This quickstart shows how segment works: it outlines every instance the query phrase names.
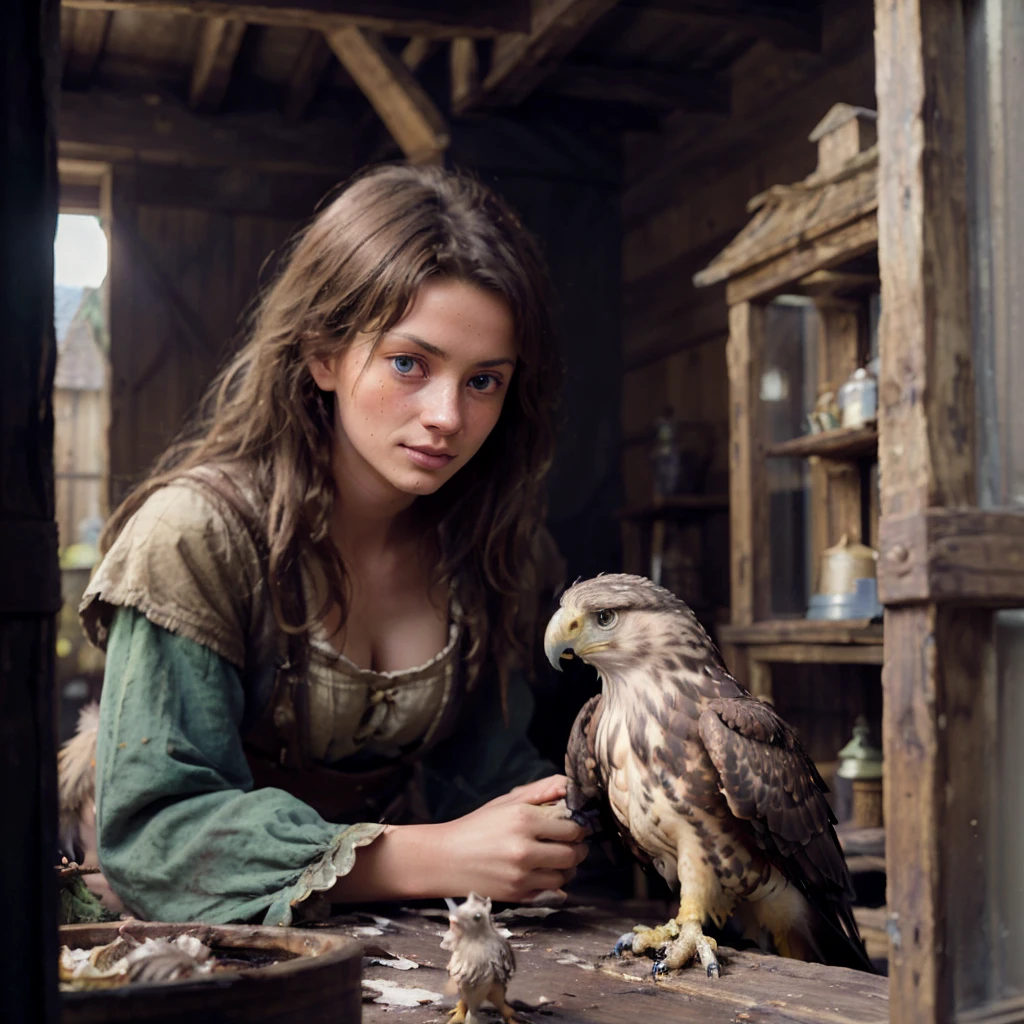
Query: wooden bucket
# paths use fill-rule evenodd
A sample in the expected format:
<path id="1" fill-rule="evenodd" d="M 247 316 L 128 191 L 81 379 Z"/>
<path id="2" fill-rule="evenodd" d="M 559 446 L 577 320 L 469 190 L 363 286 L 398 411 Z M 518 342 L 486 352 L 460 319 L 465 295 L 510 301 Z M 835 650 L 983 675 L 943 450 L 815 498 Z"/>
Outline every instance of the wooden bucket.
<path id="1" fill-rule="evenodd" d="M 103 1022 L 145 1022 L 151 1024 L 262 1022 L 277 1024 L 348 1024 L 361 1021 L 361 979 L 362 945 L 349 937 L 312 930 L 244 925 L 132 922 L 127 930 L 139 938 L 172 938 L 183 933 L 193 934 L 216 952 L 284 955 L 290 958 L 267 966 L 210 972 L 200 977 L 158 984 L 134 983 L 104 990 L 61 992 L 61 1024 L 99 1024 Z M 59 943 L 74 948 L 87 948 L 113 942 L 125 921 L 105 924 L 60 926 Z"/>

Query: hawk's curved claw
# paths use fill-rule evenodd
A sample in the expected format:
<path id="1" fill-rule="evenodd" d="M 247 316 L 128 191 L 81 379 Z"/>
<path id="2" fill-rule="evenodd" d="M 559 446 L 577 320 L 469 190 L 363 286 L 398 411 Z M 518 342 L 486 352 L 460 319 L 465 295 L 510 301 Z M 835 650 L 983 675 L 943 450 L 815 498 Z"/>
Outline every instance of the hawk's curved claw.
<path id="1" fill-rule="evenodd" d="M 663 961 L 657 961 L 652 966 L 651 971 L 652 979 L 656 981 L 660 976 L 670 974 L 670 969 Z"/>
<path id="2" fill-rule="evenodd" d="M 706 969 L 707 977 L 712 978 L 710 977 L 720 978 L 720 969 L 718 961 L 708 964 Z"/>
<path id="3" fill-rule="evenodd" d="M 586 812 L 579 810 L 572 810 L 569 814 L 570 819 L 582 828 L 586 829 L 591 836 L 598 832 L 599 820 L 599 812 L 595 810 Z"/>
<path id="4" fill-rule="evenodd" d="M 612 952 L 612 956 L 621 957 L 627 951 L 632 952 L 634 932 L 627 932 L 620 936 L 616 942 Z"/>

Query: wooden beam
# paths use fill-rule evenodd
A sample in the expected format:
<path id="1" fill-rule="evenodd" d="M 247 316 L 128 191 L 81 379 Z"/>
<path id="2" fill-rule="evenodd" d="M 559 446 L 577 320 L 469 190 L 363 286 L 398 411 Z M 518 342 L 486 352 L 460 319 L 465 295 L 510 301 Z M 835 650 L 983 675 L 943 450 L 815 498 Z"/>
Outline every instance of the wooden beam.
<path id="1" fill-rule="evenodd" d="M 409 70 L 415 74 L 438 49 L 439 41 L 426 37 L 418 36 L 410 39 L 401 52 L 400 58 Z"/>
<path id="2" fill-rule="evenodd" d="M 882 530 L 891 529 L 888 518 L 925 514 L 932 507 L 959 508 L 976 504 L 976 448 L 967 230 L 965 41 L 962 4 L 956 0 L 875 0 L 875 25 L 879 152 L 879 260 L 881 288 L 879 415 Z M 933 603 L 886 608 L 883 717 L 890 1002 L 892 1024 L 944 1024 L 955 1019 L 958 1008 L 983 1003 L 992 972 L 977 950 L 998 948 L 990 902 L 988 852 L 995 846 L 992 753 L 997 748 L 995 660 L 992 613 L 987 609 L 961 609 Z"/>
<path id="3" fill-rule="evenodd" d="M 451 139 L 445 121 L 425 91 L 399 57 L 394 55 L 379 36 L 354 25 L 325 33 L 328 44 L 374 108 L 410 162 L 434 162 L 440 159 Z"/>
<path id="4" fill-rule="evenodd" d="M 883 649 L 881 645 L 838 645 L 795 643 L 758 646 L 748 647 L 748 657 L 754 662 L 800 664 L 858 664 L 883 665 Z"/>
<path id="5" fill-rule="evenodd" d="M 750 39 L 766 40 L 780 50 L 816 53 L 821 51 L 822 35 L 821 12 L 815 3 L 803 9 L 796 7 L 782 7 L 767 3 L 750 2 L 746 0 L 625 0 L 626 7 L 675 21 L 700 32 L 727 33 Z"/>
<path id="6" fill-rule="evenodd" d="M 57 115 L 60 157 L 113 163 L 156 163 L 172 166 L 215 166 L 274 172 L 288 172 L 342 176 L 353 169 L 352 131 L 336 118 L 317 118 L 296 126 L 281 113 L 225 113 L 212 118 L 193 113 L 183 104 L 167 99 L 153 105 L 141 96 L 114 93 L 95 89 L 87 93 L 63 92 Z"/>
<path id="7" fill-rule="evenodd" d="M 499 36 L 494 43 L 490 68 L 479 88 L 455 108 L 456 113 L 463 113 L 471 107 L 520 103 L 589 31 L 600 18 L 615 6 L 617 0 L 546 0 L 534 4 L 532 21 L 528 31 Z"/>
<path id="8" fill-rule="evenodd" d="M 730 304 L 755 299 L 765 300 L 787 289 L 791 282 L 815 271 L 833 268 L 872 250 L 877 246 L 878 229 L 876 216 L 872 212 L 824 236 L 801 242 L 797 247 L 730 280 L 726 288 L 727 300 Z"/>
<path id="9" fill-rule="evenodd" d="M 318 31 L 308 31 L 296 59 L 289 83 L 289 89 L 285 107 L 286 115 L 291 121 L 297 121 L 302 118 L 317 92 L 326 70 L 332 59 L 332 53 L 322 33 Z"/>
<path id="10" fill-rule="evenodd" d="M 58 0 L 4 0 L 0 50 L 4 87 L 0 92 L 0 224 L 0 303 L 4 326 L 0 336 L 0 578 L 8 582 L 0 594 L 0 782 L 6 819 L 15 824 L 17 838 L 0 844 L 4 924 L 0 937 L 0 988 L 4 1020 L 57 1024 L 62 1010 L 57 985 L 57 899 L 53 866 L 57 849 L 55 654 L 61 593 L 54 497 L 52 384 L 56 357 L 53 311 L 54 284 L 53 241 L 57 216 L 57 172 L 53 122 L 60 71 Z"/>
<path id="11" fill-rule="evenodd" d="M 246 29 L 246 22 L 233 18 L 209 18 L 204 23 L 193 67 L 189 103 L 193 109 L 205 112 L 213 112 L 219 108 L 229 85 L 232 72 Z"/>
<path id="12" fill-rule="evenodd" d="M 883 518 L 880 528 L 880 553 L 878 571 L 880 599 L 888 605 L 926 602 L 982 605 L 992 607 L 1024 606 L 1024 510 L 928 509 L 923 512 Z"/>
<path id="13" fill-rule="evenodd" d="M 63 80 L 64 86 L 74 89 L 86 89 L 91 84 L 96 65 L 105 43 L 111 17 L 110 11 L 97 11 L 77 10 L 70 12 L 70 30 L 66 35 Z"/>
<path id="14" fill-rule="evenodd" d="M 558 94 L 578 98 L 647 106 L 664 110 L 679 110 L 691 113 L 728 114 L 730 109 L 730 85 L 705 76 L 647 68 L 633 68 L 590 66 L 572 64 L 559 67 L 549 77 L 547 87 Z"/>
<path id="15" fill-rule="evenodd" d="M 479 59 L 475 40 L 467 36 L 452 41 L 450 48 L 450 65 L 451 99 L 452 107 L 456 109 L 467 101 L 479 87 Z"/>
<path id="16" fill-rule="evenodd" d="M 420 36 L 443 39 L 466 35 L 492 37 L 507 32 L 526 32 L 530 26 L 529 3 L 525 0 L 434 0 L 427 4 L 419 0 L 245 0 L 63 0 L 63 6 L 88 11 L 139 10 L 206 17 L 235 18 L 254 24 L 313 29 L 324 31 L 354 25 L 396 36 Z"/>
<path id="17" fill-rule="evenodd" d="M 134 196 L 137 203 L 145 205 L 184 208 L 259 217 L 290 219 L 299 222 L 311 216 L 319 203 L 337 184 L 344 174 L 314 175 L 293 173 L 279 174 L 236 167 L 189 167 L 136 163 L 134 167 Z"/>
<path id="18" fill-rule="evenodd" d="M 747 626 L 768 616 L 769 528 L 763 452 L 764 435 L 752 410 L 757 409 L 765 333 L 765 306 L 741 302 L 729 308 L 729 339 L 726 352 L 729 381 L 729 432 L 731 587 L 732 626 Z"/>

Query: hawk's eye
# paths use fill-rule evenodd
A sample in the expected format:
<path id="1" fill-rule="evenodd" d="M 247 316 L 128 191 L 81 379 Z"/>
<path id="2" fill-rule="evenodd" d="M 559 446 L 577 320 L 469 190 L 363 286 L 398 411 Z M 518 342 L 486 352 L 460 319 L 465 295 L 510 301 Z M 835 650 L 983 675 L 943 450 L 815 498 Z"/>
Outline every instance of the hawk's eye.
<path id="1" fill-rule="evenodd" d="M 475 913 L 473 917 L 474 922 L 475 921 L 479 921 L 483 918 L 481 913 Z"/>
<path id="2" fill-rule="evenodd" d="M 614 610 L 606 609 L 601 609 L 596 614 L 596 620 L 599 627 L 607 629 L 613 627 L 617 620 L 617 614 Z"/>

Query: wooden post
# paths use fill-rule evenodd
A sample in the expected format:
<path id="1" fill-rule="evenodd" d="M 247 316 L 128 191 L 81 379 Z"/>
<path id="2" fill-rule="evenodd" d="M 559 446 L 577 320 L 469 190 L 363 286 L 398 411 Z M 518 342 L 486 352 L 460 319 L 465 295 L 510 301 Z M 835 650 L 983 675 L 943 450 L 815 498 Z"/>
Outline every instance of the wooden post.
<path id="1" fill-rule="evenodd" d="M 727 346 L 727 360 L 730 385 L 730 487 L 731 599 L 733 625 L 747 625 L 767 617 L 769 611 L 768 570 L 770 557 L 767 498 L 764 475 L 763 440 L 753 414 L 760 406 L 758 401 L 765 327 L 765 308 L 752 302 L 740 302 L 729 308 L 730 337 Z"/>
<path id="2" fill-rule="evenodd" d="M 0 137 L 0 318 L 0 557 L 0 787 L 8 826 L 0 846 L 0 901 L 5 918 L 0 934 L 0 1004 L 4 1021 L 48 1024 L 57 1020 L 56 888 L 53 867 L 57 850 L 54 679 L 55 614 L 61 605 L 53 490 L 53 421 L 51 394 L 56 349 L 53 314 L 53 245 L 58 198 L 54 112 L 59 74 L 59 0 L 8 0 L 4 7 L 4 32 L 0 34 L 0 60 L 5 88 L 0 99 L 4 129 Z"/>
<path id="3" fill-rule="evenodd" d="M 975 426 L 967 260 L 964 25 L 961 0 L 876 0 L 876 81 L 879 139 L 879 257 L 881 281 L 879 458 L 883 531 L 887 519 L 936 507 L 963 507 L 975 504 Z M 885 610 L 884 728 L 891 1020 L 897 1024 L 936 1024 L 954 1019 L 957 1008 L 983 999 L 989 934 L 985 922 L 985 862 L 994 725 L 994 666 L 991 612 L 924 602 Z"/>

